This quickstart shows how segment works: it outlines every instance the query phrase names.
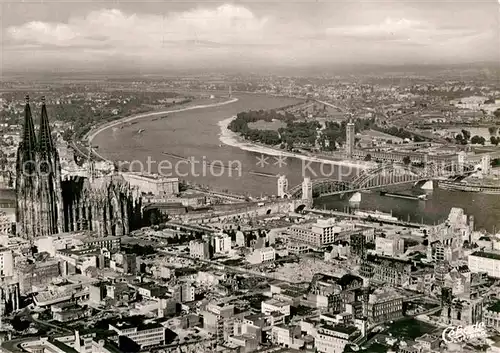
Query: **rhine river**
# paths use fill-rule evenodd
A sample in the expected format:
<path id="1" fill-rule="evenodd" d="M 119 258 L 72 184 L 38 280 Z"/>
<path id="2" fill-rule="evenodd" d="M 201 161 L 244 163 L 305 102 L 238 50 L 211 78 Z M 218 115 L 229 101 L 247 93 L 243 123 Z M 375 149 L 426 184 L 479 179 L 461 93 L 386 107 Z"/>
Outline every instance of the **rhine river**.
<path id="1" fill-rule="evenodd" d="M 104 157 L 114 160 L 135 161 L 132 170 L 142 169 L 153 173 L 157 172 L 160 162 L 162 174 L 210 186 L 217 189 L 255 196 L 276 194 L 276 178 L 252 174 L 256 172 L 286 175 L 292 187 L 302 182 L 303 172 L 310 177 L 321 177 L 319 165 L 312 164 L 295 158 L 287 158 L 281 165 L 275 157 L 270 156 L 258 165 L 260 154 L 221 144 L 219 121 L 233 116 L 242 111 L 279 108 L 297 102 L 296 99 L 253 94 L 237 93 L 237 102 L 221 106 L 166 114 L 166 118 L 150 117 L 136 120 L 132 125 L 126 124 L 102 131 L 93 139 L 93 144 L 99 146 L 97 151 Z M 362 194 L 361 209 L 391 212 L 400 219 L 431 224 L 445 220 L 452 207 L 460 207 L 475 218 L 476 229 L 484 228 L 490 232 L 500 228 L 500 196 L 471 193 L 455 192 L 436 189 L 429 196 L 428 201 L 419 201 L 382 197 L 376 192 Z M 348 201 L 333 197 L 325 197 L 314 201 L 317 207 L 342 210 L 350 205 Z M 322 171 L 336 179 L 340 174 L 345 178 L 351 178 L 359 171 L 346 167 L 328 166 Z M 196 163 L 190 164 L 178 157 L 193 158 Z"/>

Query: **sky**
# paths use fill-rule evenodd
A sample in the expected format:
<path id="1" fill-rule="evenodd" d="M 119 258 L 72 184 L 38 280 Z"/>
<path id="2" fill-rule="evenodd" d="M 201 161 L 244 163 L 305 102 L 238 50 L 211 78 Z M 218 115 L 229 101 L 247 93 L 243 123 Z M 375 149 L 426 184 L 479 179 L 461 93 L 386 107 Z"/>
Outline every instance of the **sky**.
<path id="1" fill-rule="evenodd" d="M 211 1 L 134 1 L 124 0 L 107 2 L 95 0 L 78 1 L 64 0 L 25 1 L 0 0 L 1 45 L 0 62 L 2 70 L 61 70 L 134 68 L 145 72 L 166 69 L 214 68 L 233 67 L 237 68 L 331 66 L 346 64 L 385 64 L 389 65 L 422 64 L 448 64 L 493 61 L 500 62 L 500 0 L 447 1 L 443 0 L 371 0 L 287 1 L 267 0 L 219 2 Z"/>

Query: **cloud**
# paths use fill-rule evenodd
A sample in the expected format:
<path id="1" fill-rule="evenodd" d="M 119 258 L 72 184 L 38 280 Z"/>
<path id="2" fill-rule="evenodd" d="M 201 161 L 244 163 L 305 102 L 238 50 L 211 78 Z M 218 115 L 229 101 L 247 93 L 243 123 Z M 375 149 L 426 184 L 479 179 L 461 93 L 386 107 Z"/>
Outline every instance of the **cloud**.
<path id="1" fill-rule="evenodd" d="M 259 64 L 267 65 L 304 64 L 344 62 L 382 62 L 404 60 L 419 60 L 426 56 L 433 59 L 453 54 L 453 58 L 469 58 L 472 54 L 477 56 L 492 42 L 491 37 L 484 37 L 484 32 L 454 26 L 440 27 L 421 19 L 407 18 L 390 17 L 378 23 L 369 17 L 352 21 L 353 25 L 344 25 L 337 22 L 328 14 L 323 14 L 324 21 L 314 21 L 314 16 L 287 16 L 286 8 L 272 16 L 264 11 L 256 13 L 247 6 L 228 4 L 217 6 L 208 3 L 203 7 L 196 7 L 185 11 L 154 13 L 128 12 L 115 8 L 90 11 L 83 15 L 74 16 L 65 21 L 31 21 L 6 28 L 2 41 L 3 67 L 41 64 L 58 67 L 65 64 L 69 66 L 86 65 L 90 67 L 100 62 L 109 65 L 119 62 L 131 65 L 165 67 L 188 67 L 208 65 Z"/>
<path id="2" fill-rule="evenodd" d="M 461 28 L 439 28 L 426 22 L 403 18 L 399 19 L 387 18 L 383 22 L 376 24 L 326 29 L 326 34 L 333 37 L 348 39 L 354 39 L 362 41 L 410 42 L 417 45 L 430 44 L 435 44 L 439 41 L 457 38 L 462 38 L 465 36 L 473 36 L 478 34 L 478 32 Z"/>
<path id="3" fill-rule="evenodd" d="M 130 47 L 160 47 L 165 43 L 185 42 L 198 43 L 218 43 L 228 45 L 242 43 L 253 43 L 262 39 L 268 19 L 255 17 L 252 12 L 243 7 L 231 5 L 223 5 L 213 9 L 198 8 L 190 11 L 160 15 L 146 15 L 128 14 L 116 9 L 107 9 L 90 12 L 87 16 L 72 18 L 66 23 L 47 23 L 35 21 L 18 26 L 8 28 L 7 32 L 11 39 L 18 42 L 65 47 L 71 47 L 76 45 L 101 46 L 103 42 L 113 46 Z"/>

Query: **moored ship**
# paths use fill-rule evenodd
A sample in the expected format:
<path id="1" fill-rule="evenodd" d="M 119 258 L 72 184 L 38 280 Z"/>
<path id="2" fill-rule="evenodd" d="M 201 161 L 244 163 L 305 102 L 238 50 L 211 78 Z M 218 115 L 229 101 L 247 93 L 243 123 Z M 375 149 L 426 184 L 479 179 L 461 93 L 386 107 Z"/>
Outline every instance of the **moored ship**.
<path id="1" fill-rule="evenodd" d="M 426 194 L 416 195 L 407 194 L 384 191 L 381 191 L 380 194 L 381 196 L 385 196 L 389 197 L 406 199 L 413 200 L 418 200 L 423 201 L 427 200 L 427 196 Z"/>
<path id="2" fill-rule="evenodd" d="M 377 210 L 375 211 L 356 211 L 355 210 L 354 215 L 364 218 L 369 218 L 384 221 L 397 221 L 399 220 L 395 217 L 391 215 L 393 214 L 385 213 Z"/>
<path id="3" fill-rule="evenodd" d="M 269 177 L 273 177 L 274 178 L 278 176 L 276 174 L 263 172 L 255 171 L 254 172 L 253 170 L 249 172 L 249 174 L 259 176 Z"/>
<path id="4" fill-rule="evenodd" d="M 500 194 L 500 185 L 493 185 L 473 183 L 440 180 L 438 183 L 438 187 L 445 190 L 471 192 L 490 194 Z"/>

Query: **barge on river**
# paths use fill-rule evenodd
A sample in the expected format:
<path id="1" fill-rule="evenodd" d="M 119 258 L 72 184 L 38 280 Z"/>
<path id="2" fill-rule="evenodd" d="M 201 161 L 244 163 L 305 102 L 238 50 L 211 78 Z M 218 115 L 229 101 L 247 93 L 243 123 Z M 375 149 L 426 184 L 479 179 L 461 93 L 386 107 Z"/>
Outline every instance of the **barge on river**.
<path id="1" fill-rule="evenodd" d="M 397 198 L 399 198 L 411 200 L 418 200 L 423 201 L 427 200 L 427 196 L 426 194 L 416 195 L 405 194 L 392 192 L 385 191 L 381 191 L 380 194 L 382 196 Z"/>
<path id="2" fill-rule="evenodd" d="M 456 181 L 438 181 L 438 187 L 445 190 L 457 191 L 470 192 L 482 193 L 487 194 L 496 194 L 494 195 L 500 194 L 500 185 L 492 185 L 475 183 L 471 183 Z"/>

